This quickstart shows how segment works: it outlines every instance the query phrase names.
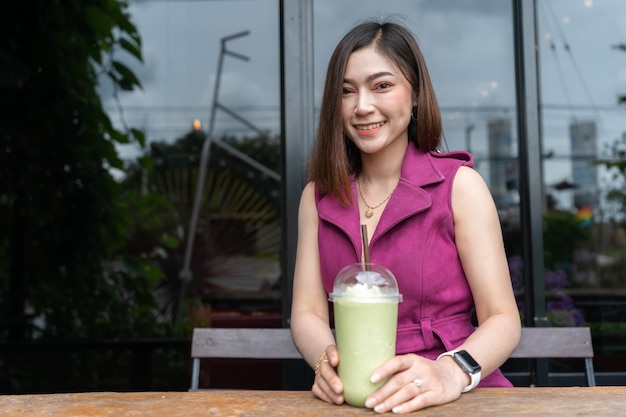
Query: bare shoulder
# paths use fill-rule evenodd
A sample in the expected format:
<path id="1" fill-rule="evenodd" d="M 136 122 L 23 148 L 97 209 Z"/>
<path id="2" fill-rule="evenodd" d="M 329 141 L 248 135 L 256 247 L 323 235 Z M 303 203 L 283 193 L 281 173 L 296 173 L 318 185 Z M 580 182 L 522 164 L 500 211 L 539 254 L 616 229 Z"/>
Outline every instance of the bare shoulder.
<path id="1" fill-rule="evenodd" d="M 313 182 L 308 182 L 305 186 L 301 194 L 300 204 L 314 204 L 315 200 L 315 183 Z"/>
<path id="2" fill-rule="evenodd" d="M 494 210 L 494 205 L 493 198 L 488 188 L 486 183 L 482 177 L 477 171 L 470 167 L 462 166 L 458 170 L 454 179 L 452 191 L 452 205 L 456 216 L 464 213 L 468 214 L 487 209 Z"/>
<path id="3" fill-rule="evenodd" d="M 299 217 L 301 221 L 311 221 L 316 220 L 317 216 L 317 210 L 315 198 L 315 183 L 310 182 L 307 183 L 302 192 L 299 205 Z"/>
<path id="4" fill-rule="evenodd" d="M 481 175 L 474 169 L 467 166 L 460 166 L 455 176 L 454 181 L 454 187 L 460 187 L 464 188 L 468 186 L 484 186 L 485 182 Z"/>
<path id="5" fill-rule="evenodd" d="M 305 185 L 305 186 L 302 193 L 303 197 L 306 194 L 312 196 L 314 196 L 315 190 L 315 184 L 312 180 Z"/>

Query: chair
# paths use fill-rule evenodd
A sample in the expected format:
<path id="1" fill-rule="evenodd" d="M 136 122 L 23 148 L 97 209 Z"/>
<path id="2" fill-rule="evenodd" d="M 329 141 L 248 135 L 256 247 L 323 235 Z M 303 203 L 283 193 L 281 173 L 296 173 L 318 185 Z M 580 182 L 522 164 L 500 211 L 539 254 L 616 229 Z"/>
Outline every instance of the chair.
<path id="1" fill-rule="evenodd" d="M 279 359 L 301 359 L 301 355 L 297 350 L 292 339 L 290 329 L 286 328 L 196 328 L 193 333 L 191 349 L 191 354 L 193 361 L 192 369 L 191 390 L 198 390 L 199 385 L 200 365 L 201 358 Z"/>
<path id="2" fill-rule="evenodd" d="M 522 330 L 520 343 L 516 350 L 511 354 L 510 358 L 583 358 L 585 363 L 585 375 L 588 386 L 596 386 L 593 362 L 594 353 L 590 329 L 587 327 L 523 327 Z"/>
<path id="3" fill-rule="evenodd" d="M 191 351 L 193 361 L 191 385 L 191 390 L 197 390 L 199 385 L 200 361 L 203 358 L 293 359 L 301 359 L 301 355 L 297 350 L 292 339 L 289 328 L 196 328 L 193 333 Z M 585 358 L 585 373 L 588 386 L 595 386 L 595 377 L 592 359 L 594 355 L 591 337 L 590 329 L 586 327 L 552 328 L 537 328 L 523 327 L 520 344 L 510 357 L 515 358 Z"/>

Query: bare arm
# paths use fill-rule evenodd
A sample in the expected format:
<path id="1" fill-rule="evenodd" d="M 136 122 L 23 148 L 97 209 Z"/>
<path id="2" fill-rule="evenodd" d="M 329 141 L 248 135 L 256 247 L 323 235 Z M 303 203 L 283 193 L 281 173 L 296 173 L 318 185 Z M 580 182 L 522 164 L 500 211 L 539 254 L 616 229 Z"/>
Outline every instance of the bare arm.
<path id="1" fill-rule="evenodd" d="M 521 323 L 512 288 L 499 219 L 493 199 L 481 176 L 472 169 L 463 166 L 458 172 L 453 183 L 452 202 L 454 217 L 457 249 L 474 298 L 479 326 L 475 333 L 470 336 L 462 347 L 472 354 L 482 367 L 483 376 L 488 375 L 504 363 L 519 343 Z"/>
<path id="2" fill-rule="evenodd" d="M 334 369 L 337 365 L 339 360 L 335 345 L 335 340 L 330 328 L 329 321 L 328 296 L 323 286 L 321 277 L 318 242 L 318 215 L 314 197 L 314 185 L 310 183 L 305 187 L 301 197 L 298 216 L 298 237 L 293 287 L 293 293 L 291 317 L 291 330 L 295 344 L 304 359 L 311 367 L 315 367 L 322 354 L 326 351 L 330 366 L 324 366 L 320 367 L 313 390 L 314 394 L 326 401 L 342 403 L 343 399 L 342 395 L 343 387 Z"/>
<path id="3" fill-rule="evenodd" d="M 519 314 L 514 297 L 502 237 L 501 228 L 494 203 L 488 188 L 478 173 L 471 168 L 463 167 L 458 170 L 453 183 L 452 200 L 457 248 L 476 306 L 479 328 L 459 347 L 468 351 L 481 366 L 483 377 L 493 372 L 508 358 L 519 342 L 521 330 Z M 395 413 L 406 413 L 429 406 L 446 403 L 458 399 L 464 387 L 470 383 L 470 378 L 449 356 L 433 361 L 414 354 L 408 354 L 393 357 L 374 372 L 373 383 L 390 377 L 387 383 L 367 398 L 366 405 L 381 413 L 391 410 Z M 414 384 L 415 378 L 419 381 L 419 388 Z"/>

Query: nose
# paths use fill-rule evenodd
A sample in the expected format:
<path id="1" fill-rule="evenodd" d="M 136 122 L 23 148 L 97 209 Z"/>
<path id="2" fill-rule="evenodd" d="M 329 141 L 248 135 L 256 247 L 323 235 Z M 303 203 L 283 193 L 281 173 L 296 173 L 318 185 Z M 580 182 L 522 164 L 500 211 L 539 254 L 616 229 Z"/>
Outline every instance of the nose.
<path id="1" fill-rule="evenodd" d="M 368 114 L 372 112 L 374 108 L 373 103 L 372 95 L 368 92 L 361 91 L 359 92 L 354 111 L 355 114 L 360 115 L 364 115 Z"/>

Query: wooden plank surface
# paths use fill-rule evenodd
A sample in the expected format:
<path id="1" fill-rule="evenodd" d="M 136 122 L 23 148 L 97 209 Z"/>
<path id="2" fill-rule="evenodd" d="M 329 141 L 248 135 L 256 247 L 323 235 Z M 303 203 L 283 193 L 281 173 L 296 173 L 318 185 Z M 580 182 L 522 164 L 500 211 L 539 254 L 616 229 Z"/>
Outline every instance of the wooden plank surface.
<path id="1" fill-rule="evenodd" d="M 90 393 L 0 396 L 0 416 L 61 416 L 66 417 L 147 416 L 188 417 L 209 416 L 213 417 L 234 416 L 288 416 L 307 417 L 331 415 L 336 417 L 361 415 L 374 416 L 372 410 L 356 408 L 346 405 L 338 406 L 325 403 L 315 398 L 307 391 L 254 391 L 222 390 L 224 391 L 119 393 L 103 392 Z M 621 416 L 626 414 L 626 386 L 615 387 L 521 388 L 479 388 L 463 395 L 459 400 L 442 406 L 421 410 L 417 415 L 426 417 L 435 416 L 516 416 Z"/>
<path id="2" fill-rule="evenodd" d="M 301 357 L 294 344 L 289 329 L 284 328 L 194 328 L 191 356 L 196 357 L 229 358 L 285 359 L 300 359 Z"/>
<path id="3" fill-rule="evenodd" d="M 193 335 L 192 352 L 192 357 L 252 358 L 299 359 L 300 355 L 295 347 L 289 328 L 273 328 L 269 329 L 253 328 L 196 328 Z M 590 328 L 578 327 L 560 328 L 556 327 L 538 328 L 530 328 L 524 327 L 522 331 L 521 341 L 518 347 L 510 357 L 515 358 L 553 358 L 557 357 L 572 358 L 594 357 Z"/>
<path id="4" fill-rule="evenodd" d="M 594 354 L 590 329 L 586 327 L 540 327 L 532 328 L 524 327 L 522 330 L 520 344 L 510 357 L 515 358 L 555 358 L 559 357 L 564 358 L 592 358 Z"/>

